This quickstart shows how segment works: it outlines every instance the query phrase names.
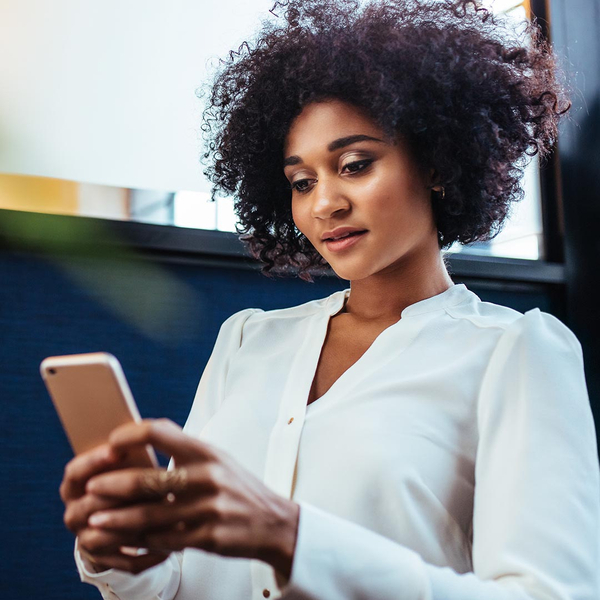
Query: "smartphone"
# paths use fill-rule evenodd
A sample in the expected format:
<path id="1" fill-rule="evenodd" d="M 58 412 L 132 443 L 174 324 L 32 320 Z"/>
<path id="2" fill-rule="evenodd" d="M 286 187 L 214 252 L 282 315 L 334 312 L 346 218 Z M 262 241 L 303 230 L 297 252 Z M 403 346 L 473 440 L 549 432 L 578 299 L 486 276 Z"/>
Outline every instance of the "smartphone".
<path id="1" fill-rule="evenodd" d="M 43 360 L 40 366 L 40 372 L 75 455 L 85 452 L 106 442 L 111 432 L 120 425 L 131 422 L 139 422 L 141 417 L 120 364 L 116 357 L 107 352 L 91 353 L 49 357 Z M 130 453 L 124 460 L 124 466 L 147 467 L 158 467 L 157 456 L 150 445 Z"/>

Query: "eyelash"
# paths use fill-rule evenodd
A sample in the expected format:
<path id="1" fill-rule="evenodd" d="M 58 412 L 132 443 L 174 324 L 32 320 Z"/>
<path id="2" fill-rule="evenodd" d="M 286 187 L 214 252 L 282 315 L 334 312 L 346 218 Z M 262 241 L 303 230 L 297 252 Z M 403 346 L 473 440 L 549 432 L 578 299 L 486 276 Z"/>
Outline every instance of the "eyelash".
<path id="1" fill-rule="evenodd" d="M 343 166 L 342 171 L 343 171 L 349 167 L 355 167 L 358 165 L 362 166 L 354 171 L 350 171 L 351 175 L 355 174 L 360 173 L 373 163 L 373 159 L 369 158 L 367 159 L 362 159 L 357 161 L 353 161 L 348 163 Z M 291 190 L 295 191 L 299 193 L 305 193 L 308 189 L 299 189 L 297 185 L 311 180 L 308 179 L 301 179 L 291 184 Z"/>

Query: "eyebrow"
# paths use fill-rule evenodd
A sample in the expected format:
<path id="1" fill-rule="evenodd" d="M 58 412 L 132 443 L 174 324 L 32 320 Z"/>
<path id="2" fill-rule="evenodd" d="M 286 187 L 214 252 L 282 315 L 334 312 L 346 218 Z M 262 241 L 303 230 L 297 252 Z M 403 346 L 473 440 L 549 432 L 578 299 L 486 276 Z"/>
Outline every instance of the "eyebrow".
<path id="1" fill-rule="evenodd" d="M 362 134 L 357 134 L 337 139 L 333 141 L 326 147 L 329 153 L 360 141 L 373 141 L 385 143 L 383 140 L 370 136 Z M 285 158 L 283 165 L 284 167 L 298 164 L 302 162 L 302 159 L 296 155 Z"/>

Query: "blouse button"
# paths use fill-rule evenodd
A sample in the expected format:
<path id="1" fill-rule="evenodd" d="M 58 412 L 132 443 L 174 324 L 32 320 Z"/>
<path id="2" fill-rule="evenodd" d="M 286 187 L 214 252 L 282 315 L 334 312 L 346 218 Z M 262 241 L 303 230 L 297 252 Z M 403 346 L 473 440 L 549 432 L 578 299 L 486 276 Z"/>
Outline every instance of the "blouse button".
<path id="1" fill-rule="evenodd" d="M 293 422 L 294 418 L 293 417 L 289 419 L 288 424 L 291 424 Z"/>
<path id="2" fill-rule="evenodd" d="M 265 598 L 269 598 L 270 596 L 270 591 L 268 589 L 264 589 L 263 591 L 263 595 Z"/>

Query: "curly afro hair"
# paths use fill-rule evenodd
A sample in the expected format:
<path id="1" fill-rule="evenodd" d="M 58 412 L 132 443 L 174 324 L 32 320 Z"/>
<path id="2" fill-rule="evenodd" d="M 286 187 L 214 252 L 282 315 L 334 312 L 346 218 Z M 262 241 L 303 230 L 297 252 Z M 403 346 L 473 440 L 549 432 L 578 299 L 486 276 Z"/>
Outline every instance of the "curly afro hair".
<path id="1" fill-rule="evenodd" d="M 245 42 L 222 61 L 208 94 L 202 129 L 207 148 L 202 158 L 210 164 L 204 173 L 212 182 L 212 200 L 218 195 L 233 195 L 239 221 L 238 232 L 254 256 L 263 262 L 262 273 L 294 273 L 307 280 L 328 265 L 292 221 L 290 186 L 283 173 L 283 146 L 290 124 L 307 103 L 334 98 L 347 102 L 365 111 L 388 136 L 402 135 L 408 142 L 418 166 L 434 169 L 446 195 L 431 191 L 440 251 L 457 241 L 463 244 L 490 240 L 501 231 L 512 202 L 523 199 L 520 181 L 529 156 L 548 157 L 556 140 L 559 117 L 571 107 L 554 54 L 535 19 L 523 23 L 519 32 L 507 19 L 494 15 L 472 0 L 291 0 L 276 3 L 253 41 Z"/>

